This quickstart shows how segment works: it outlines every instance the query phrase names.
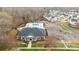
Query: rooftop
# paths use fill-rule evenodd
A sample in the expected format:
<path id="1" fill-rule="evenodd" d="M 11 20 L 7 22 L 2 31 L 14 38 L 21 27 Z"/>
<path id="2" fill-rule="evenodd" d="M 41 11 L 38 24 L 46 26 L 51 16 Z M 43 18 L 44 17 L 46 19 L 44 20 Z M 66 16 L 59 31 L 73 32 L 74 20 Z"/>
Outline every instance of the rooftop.
<path id="1" fill-rule="evenodd" d="M 20 36 L 25 36 L 25 37 L 30 35 L 35 36 L 44 36 L 45 34 L 44 35 L 44 30 L 43 29 L 35 28 L 25 28 L 20 31 L 18 31 L 17 35 Z"/>

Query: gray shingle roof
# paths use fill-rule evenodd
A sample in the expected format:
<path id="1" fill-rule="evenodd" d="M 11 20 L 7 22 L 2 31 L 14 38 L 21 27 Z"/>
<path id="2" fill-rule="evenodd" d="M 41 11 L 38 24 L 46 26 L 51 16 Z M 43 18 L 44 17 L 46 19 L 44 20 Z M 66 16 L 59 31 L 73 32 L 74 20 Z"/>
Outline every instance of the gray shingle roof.
<path id="1" fill-rule="evenodd" d="M 30 35 L 35 36 L 45 36 L 44 31 L 43 29 L 35 28 L 25 28 L 23 29 L 16 34 L 19 36 L 25 36 L 25 37 Z"/>

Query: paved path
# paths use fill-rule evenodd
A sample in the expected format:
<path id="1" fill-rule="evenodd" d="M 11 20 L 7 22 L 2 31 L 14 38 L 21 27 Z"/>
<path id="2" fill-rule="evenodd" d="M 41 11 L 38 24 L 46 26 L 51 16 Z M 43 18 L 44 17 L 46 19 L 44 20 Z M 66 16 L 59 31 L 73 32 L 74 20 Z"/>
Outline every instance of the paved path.
<path id="1" fill-rule="evenodd" d="M 32 46 L 32 41 L 29 41 L 27 48 L 31 48 Z"/>
<path id="2" fill-rule="evenodd" d="M 68 48 L 68 47 L 64 40 L 61 40 L 62 44 L 66 47 L 64 48 Z"/>

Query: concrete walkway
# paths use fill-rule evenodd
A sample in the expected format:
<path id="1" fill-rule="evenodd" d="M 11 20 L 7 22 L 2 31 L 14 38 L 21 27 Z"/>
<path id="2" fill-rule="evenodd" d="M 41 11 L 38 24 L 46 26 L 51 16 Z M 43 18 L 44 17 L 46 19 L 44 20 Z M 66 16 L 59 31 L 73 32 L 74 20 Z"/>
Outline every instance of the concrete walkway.
<path id="1" fill-rule="evenodd" d="M 62 41 L 61 39 L 62 44 L 66 47 L 64 48 L 68 48 L 68 47 L 63 39 Z"/>
<path id="2" fill-rule="evenodd" d="M 31 48 L 32 46 L 32 41 L 29 41 L 27 48 Z"/>

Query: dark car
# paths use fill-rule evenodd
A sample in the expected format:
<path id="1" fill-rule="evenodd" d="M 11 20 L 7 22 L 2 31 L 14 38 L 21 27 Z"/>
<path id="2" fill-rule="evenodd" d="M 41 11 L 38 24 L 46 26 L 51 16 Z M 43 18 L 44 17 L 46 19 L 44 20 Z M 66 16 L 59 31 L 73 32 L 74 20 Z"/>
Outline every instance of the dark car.
<path id="1" fill-rule="evenodd" d="M 45 29 L 33 28 L 26 28 L 22 29 L 22 30 L 17 32 L 17 38 L 20 38 L 21 40 L 28 41 L 30 40 L 35 41 L 45 39 L 45 38 L 47 34 L 46 35 L 46 30 Z"/>

